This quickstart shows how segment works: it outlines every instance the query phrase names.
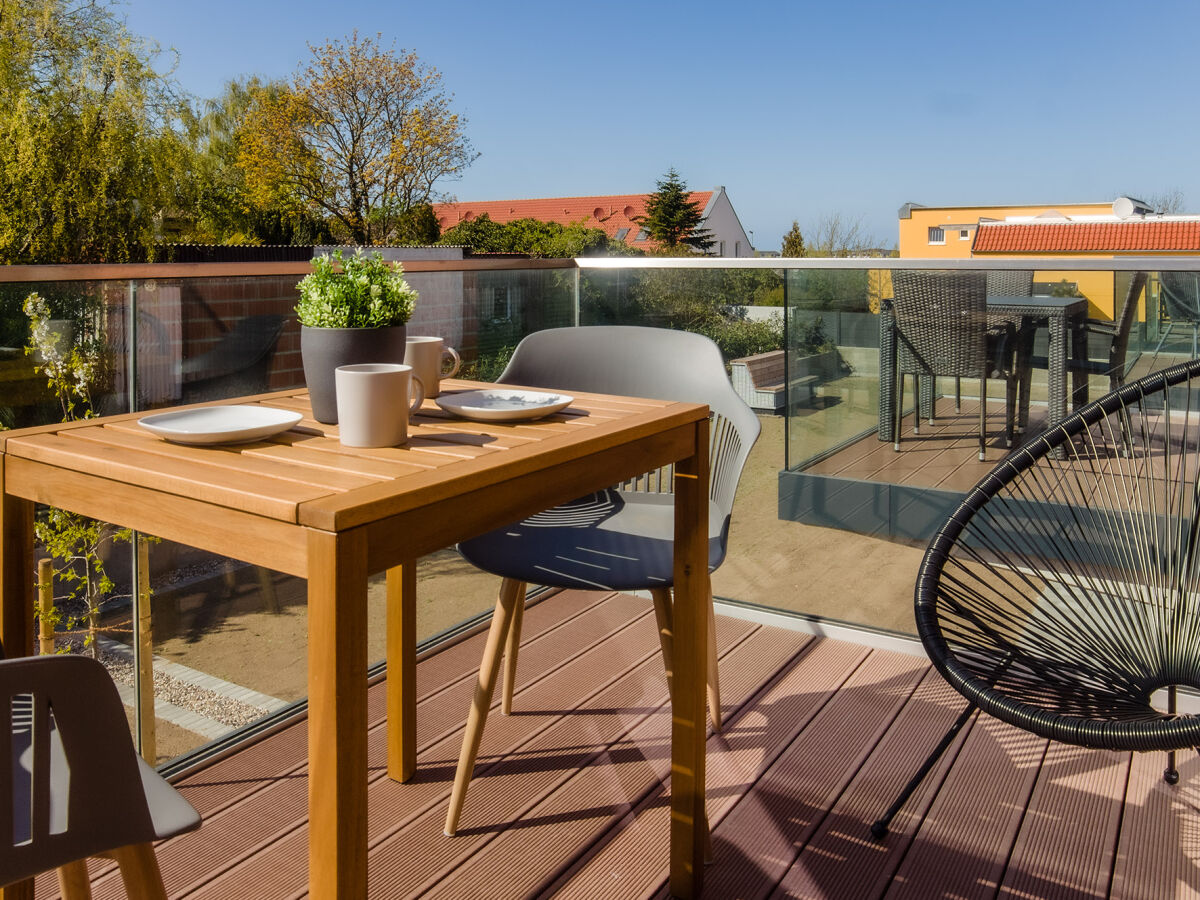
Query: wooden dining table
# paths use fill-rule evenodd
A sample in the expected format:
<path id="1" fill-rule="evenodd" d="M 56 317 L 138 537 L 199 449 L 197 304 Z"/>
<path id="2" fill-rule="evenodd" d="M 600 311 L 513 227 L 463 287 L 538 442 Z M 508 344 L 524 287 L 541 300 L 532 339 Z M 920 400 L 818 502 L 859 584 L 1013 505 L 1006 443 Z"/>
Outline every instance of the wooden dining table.
<path id="1" fill-rule="evenodd" d="M 578 393 L 567 410 L 536 421 L 478 422 L 454 418 L 428 400 L 412 420 L 407 445 L 377 449 L 343 448 L 336 428 L 313 420 L 306 392 L 294 389 L 226 402 L 299 411 L 304 417 L 288 430 L 250 443 L 199 446 L 165 441 L 139 425 L 136 413 L 0 433 L 0 640 L 7 655 L 33 654 L 35 505 L 46 504 L 304 578 L 308 581 L 309 879 L 312 898 L 367 897 L 367 578 L 372 573 L 387 571 L 388 772 L 395 781 L 409 780 L 415 764 L 416 560 L 424 554 L 656 468 L 671 465 L 675 492 L 675 617 L 669 887 L 675 897 L 700 893 L 705 832 L 705 708 L 709 417 L 704 405 Z M 487 386 L 452 380 L 443 383 L 444 393 Z"/>

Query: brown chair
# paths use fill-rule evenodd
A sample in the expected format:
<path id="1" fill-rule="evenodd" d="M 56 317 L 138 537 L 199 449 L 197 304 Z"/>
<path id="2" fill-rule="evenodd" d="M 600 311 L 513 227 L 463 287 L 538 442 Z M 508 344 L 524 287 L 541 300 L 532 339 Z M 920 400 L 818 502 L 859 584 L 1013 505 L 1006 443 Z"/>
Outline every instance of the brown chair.
<path id="1" fill-rule="evenodd" d="M 116 860 L 129 898 L 165 900 L 166 893 L 151 842 L 197 828 L 201 820 L 195 809 L 134 752 L 122 703 L 110 676 L 100 663 L 88 657 L 59 655 L 0 660 L 0 699 L 12 737 L 0 746 L 0 793 L 0 886 L 22 881 L 42 872 L 57 868 L 60 887 L 66 899 L 91 897 L 85 859 L 97 855 Z"/>
<path id="2" fill-rule="evenodd" d="M 986 308 L 986 276 L 983 272 L 899 270 L 893 272 L 896 354 L 894 414 L 894 449 L 900 451 L 904 376 L 913 373 L 917 385 L 916 396 L 921 397 L 920 379 L 927 376 L 935 383 L 938 376 L 980 379 L 979 460 L 985 459 L 987 378 L 1001 376 L 1006 382 L 1006 446 L 1011 445 L 1017 383 L 1015 360 L 1016 330 L 1010 322 L 998 327 L 989 326 Z M 913 433 L 919 434 L 921 400 L 917 401 Z M 930 390 L 929 419 L 933 421 L 936 388 Z"/>

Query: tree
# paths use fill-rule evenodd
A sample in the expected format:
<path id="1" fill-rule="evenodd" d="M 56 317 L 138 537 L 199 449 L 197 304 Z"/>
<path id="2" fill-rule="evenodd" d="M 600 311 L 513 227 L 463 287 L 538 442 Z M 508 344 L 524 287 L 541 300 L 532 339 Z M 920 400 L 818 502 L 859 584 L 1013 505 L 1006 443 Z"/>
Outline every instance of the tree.
<path id="1" fill-rule="evenodd" d="M 495 222 L 486 214 L 461 222 L 443 234 L 440 241 L 443 245 L 466 246 L 477 252 L 504 253 L 517 253 L 546 258 L 572 258 L 578 256 L 597 255 L 608 251 L 610 243 L 603 229 L 586 227 L 580 222 L 566 225 L 529 218 L 519 219 L 506 223 Z"/>
<path id="2" fill-rule="evenodd" d="M 866 255 L 881 246 L 881 240 L 866 233 L 861 217 L 850 219 L 836 212 L 823 215 L 810 232 L 810 236 L 805 242 L 805 255 L 811 257 L 849 257 Z"/>
<path id="3" fill-rule="evenodd" d="M 1184 213 L 1185 205 L 1185 198 L 1181 189 L 1176 187 L 1146 196 L 1146 202 L 1155 212 L 1165 215 L 1178 215 Z"/>
<path id="4" fill-rule="evenodd" d="M 807 254 L 804 239 L 799 227 L 798 221 L 794 220 L 791 228 L 784 236 L 782 243 L 782 247 L 781 256 L 787 258 L 794 258 L 803 257 Z"/>
<path id="5" fill-rule="evenodd" d="M 672 167 L 663 179 L 656 183 L 657 190 L 647 197 L 646 214 L 633 219 L 648 232 L 649 238 L 671 252 L 681 247 L 707 251 L 715 242 L 711 232 L 700 227 L 703 220 L 703 212 L 697 203 L 690 200 L 687 186 Z"/>
<path id="6" fill-rule="evenodd" d="M 284 87 L 277 83 L 265 83 L 254 77 L 228 82 L 221 96 L 205 101 L 199 110 L 188 110 L 187 132 L 192 152 L 190 177 L 186 181 L 186 189 L 172 222 L 179 240 L 203 243 L 260 244 L 292 244 L 333 243 L 333 237 L 323 218 L 290 207 L 260 205 L 249 195 L 244 170 L 237 165 L 240 133 L 257 94 L 278 95 Z"/>
<path id="7" fill-rule="evenodd" d="M 6 0 L 0 7 L 0 208 L 0 263 L 120 262 L 145 258 L 153 249 L 157 215 L 175 201 L 177 174 L 186 168 L 186 148 L 177 127 L 182 103 L 176 85 L 151 67 L 158 48 L 130 34 L 108 0 Z"/>
<path id="8" fill-rule="evenodd" d="M 464 133 L 465 121 L 450 110 L 450 98 L 443 92 L 440 72 L 420 62 L 415 53 L 382 49 L 376 39 L 360 38 L 356 32 L 348 38 L 311 48 L 314 59 L 281 92 L 257 91 L 239 138 L 238 164 L 245 170 L 248 192 L 260 206 L 285 208 L 329 219 L 340 237 L 363 245 L 389 240 L 401 213 L 434 199 L 437 182 L 460 173 L 477 157 Z"/>
<path id="9" fill-rule="evenodd" d="M 427 245 L 437 243 L 440 237 L 440 225 L 430 203 L 421 203 L 406 209 L 397 216 L 393 239 L 396 243 L 420 245 Z"/>

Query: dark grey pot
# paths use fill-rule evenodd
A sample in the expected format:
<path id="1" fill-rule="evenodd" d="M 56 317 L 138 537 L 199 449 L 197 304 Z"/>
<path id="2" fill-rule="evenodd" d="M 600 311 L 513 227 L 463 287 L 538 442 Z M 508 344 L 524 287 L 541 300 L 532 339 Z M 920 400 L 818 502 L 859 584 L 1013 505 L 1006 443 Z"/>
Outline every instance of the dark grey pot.
<path id="1" fill-rule="evenodd" d="M 338 366 L 365 363 L 403 363 L 406 349 L 407 327 L 403 325 L 380 328 L 316 328 L 301 325 L 301 350 L 306 383 L 309 390 L 314 418 L 327 425 L 338 422 L 334 371 Z"/>

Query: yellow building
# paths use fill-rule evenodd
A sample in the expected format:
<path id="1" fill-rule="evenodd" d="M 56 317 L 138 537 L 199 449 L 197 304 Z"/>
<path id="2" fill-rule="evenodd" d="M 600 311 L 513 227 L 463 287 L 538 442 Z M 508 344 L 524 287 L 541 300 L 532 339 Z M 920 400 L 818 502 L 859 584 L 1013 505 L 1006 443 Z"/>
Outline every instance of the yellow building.
<path id="1" fill-rule="evenodd" d="M 1063 257 L 1112 258 L 1121 256 L 1200 255 L 1200 216 L 1161 216 L 1139 201 L 1122 197 L 1111 203 L 1072 204 L 1056 206 L 1001 206 L 927 207 L 911 203 L 902 206 L 899 216 L 899 257 L 906 258 L 955 259 L 1021 257 Z M 1065 279 L 1089 300 L 1093 316 L 1113 317 L 1113 275 L 1103 271 L 1035 271 L 1034 282 L 1051 285 Z"/>

